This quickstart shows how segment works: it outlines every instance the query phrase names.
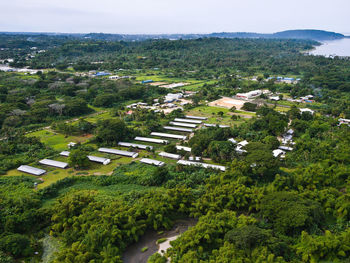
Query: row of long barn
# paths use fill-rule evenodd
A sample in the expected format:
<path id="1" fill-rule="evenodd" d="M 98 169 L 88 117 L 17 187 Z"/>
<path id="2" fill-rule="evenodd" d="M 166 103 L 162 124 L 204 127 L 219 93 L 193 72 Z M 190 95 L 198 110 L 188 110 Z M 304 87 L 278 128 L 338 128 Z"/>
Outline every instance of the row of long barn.
<path id="1" fill-rule="evenodd" d="M 174 126 L 165 126 L 163 129 L 181 132 L 192 132 L 197 126 L 203 124 L 201 123 L 208 118 L 196 116 L 185 116 L 185 118 L 175 118 L 174 121 L 169 122 L 169 124 Z M 169 144 L 169 139 L 186 140 L 187 136 L 183 135 L 157 132 L 151 132 L 150 136 L 165 138 L 163 139 L 144 137 L 137 136 L 133 139 L 136 141 L 160 144 Z M 218 169 L 225 172 L 225 167 L 223 166 L 197 162 L 197 157 L 192 157 L 191 161 L 181 160 L 181 155 L 163 152 L 157 154 L 162 157 L 178 160 L 178 164 L 184 165 L 201 166 L 199 167 Z M 102 153 L 113 154 L 133 158 L 137 158 L 139 153 L 122 150 L 107 148 L 99 148 L 98 151 Z M 45 174 L 46 170 L 26 165 L 22 165 L 16 169 L 22 172 L 39 176 Z M 40 164 L 63 169 L 68 168 L 68 163 L 49 159 L 44 159 L 39 161 Z M 118 146 L 131 148 L 135 148 L 143 150 L 153 150 L 154 146 L 127 142 L 119 142 Z M 89 155 L 88 159 L 93 162 L 97 162 L 106 165 L 112 161 L 107 158 Z M 164 162 L 147 158 L 143 158 L 139 160 L 142 163 L 158 166 L 165 166 Z M 176 145 L 177 150 L 181 151 L 192 152 L 190 147 Z M 68 157 L 70 153 L 69 151 L 63 151 L 59 154 L 62 156 Z M 210 124 L 204 123 L 204 127 L 217 126 L 214 124 Z M 219 125 L 219 127 L 224 128 L 229 127 L 224 125 Z"/>

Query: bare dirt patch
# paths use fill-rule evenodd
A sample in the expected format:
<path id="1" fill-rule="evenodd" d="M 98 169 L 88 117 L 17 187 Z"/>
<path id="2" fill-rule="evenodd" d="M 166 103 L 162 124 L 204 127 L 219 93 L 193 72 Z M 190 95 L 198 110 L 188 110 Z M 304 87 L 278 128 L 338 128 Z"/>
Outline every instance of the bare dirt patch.
<path id="1" fill-rule="evenodd" d="M 242 100 L 235 99 L 227 97 L 223 97 L 223 98 L 217 100 L 209 103 L 208 105 L 211 106 L 222 107 L 230 109 L 231 108 L 234 106 L 235 106 L 237 110 L 240 110 L 243 106 L 246 101 Z"/>

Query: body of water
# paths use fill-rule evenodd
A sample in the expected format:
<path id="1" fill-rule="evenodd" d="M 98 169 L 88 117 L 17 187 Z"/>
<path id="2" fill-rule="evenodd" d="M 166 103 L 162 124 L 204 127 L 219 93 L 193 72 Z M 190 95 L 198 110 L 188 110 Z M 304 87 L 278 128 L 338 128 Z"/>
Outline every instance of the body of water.
<path id="1" fill-rule="evenodd" d="M 343 38 L 345 39 L 322 42 L 322 45 L 317 47 L 309 53 L 313 55 L 332 56 L 349 56 L 350 58 L 350 38 Z"/>

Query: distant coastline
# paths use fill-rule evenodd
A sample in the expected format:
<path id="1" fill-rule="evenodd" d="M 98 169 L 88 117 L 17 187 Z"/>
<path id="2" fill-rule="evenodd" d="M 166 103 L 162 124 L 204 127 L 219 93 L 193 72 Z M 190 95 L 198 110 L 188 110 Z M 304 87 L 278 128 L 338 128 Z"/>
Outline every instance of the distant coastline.
<path id="1" fill-rule="evenodd" d="M 327 57 L 350 57 L 350 37 L 348 36 L 347 36 L 342 39 L 326 41 L 319 42 L 322 44 L 318 46 L 314 46 L 314 48 L 313 49 L 306 52 L 307 53 L 311 55 L 319 55 Z"/>

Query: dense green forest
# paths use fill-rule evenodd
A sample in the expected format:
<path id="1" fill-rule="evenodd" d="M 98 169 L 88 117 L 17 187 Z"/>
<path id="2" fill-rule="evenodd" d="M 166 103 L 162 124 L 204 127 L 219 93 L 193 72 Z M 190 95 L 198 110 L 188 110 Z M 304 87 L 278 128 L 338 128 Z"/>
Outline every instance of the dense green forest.
<path id="1" fill-rule="evenodd" d="M 148 262 L 165 263 L 170 256 L 172 262 L 253 262 L 343 262 L 350 262 L 350 125 L 340 125 L 338 118 L 350 118 L 350 60 L 345 58 L 328 58 L 304 54 L 318 42 L 306 40 L 201 38 L 189 40 L 152 40 L 131 42 L 84 39 L 72 36 L 12 35 L 0 35 L 1 59 L 14 58 L 10 66 L 46 69 L 35 74 L 26 74 L 19 72 L 0 72 L 0 262 L 42 262 L 101 263 L 122 262 L 125 251 L 151 232 L 162 233 L 172 229 L 178 219 L 190 219 L 197 222 L 172 242 L 164 256 L 157 253 L 148 258 Z M 167 145 L 159 145 L 145 150 L 125 149 L 138 152 L 143 157 L 156 158 L 159 150 L 180 155 L 187 160 L 189 156 L 200 156 L 203 162 L 225 166 L 227 171 L 180 165 L 171 159 L 163 168 L 140 163 L 138 159 L 106 156 L 112 160 L 111 170 L 90 162 L 85 156 L 98 153 L 98 147 L 118 147 L 118 141 L 132 142 L 136 135 L 147 137 L 153 131 L 167 132 L 163 126 L 178 117 L 183 118 L 192 112 L 207 117 L 208 121 L 230 124 L 226 128 L 214 127 L 195 129 L 189 138 L 180 144 L 191 148 L 189 152 L 177 149 L 178 141 L 173 140 Z M 241 110 L 207 106 L 209 101 L 258 89 L 295 99 L 312 93 L 313 103 L 304 104 L 283 100 L 274 103 L 264 94 L 244 105 Z M 23 176 L 14 170 L 22 164 L 37 165 L 38 160 L 45 158 L 60 159 L 59 153 L 73 139 L 81 139 L 66 160 L 70 166 L 67 175 L 50 168 L 47 177 Z M 126 107 L 134 102 L 163 103 L 165 95 L 171 92 L 189 92 L 191 103 L 166 114 L 153 108 Z M 282 158 L 276 158 L 272 151 L 282 145 L 281 139 L 289 129 L 293 129 L 293 149 Z M 141 80 L 152 79 L 171 82 L 188 82 L 188 86 L 172 90 L 145 84 Z M 105 71 L 133 77 L 116 80 L 88 75 L 89 70 Z M 268 77 L 279 75 L 300 78 L 295 84 L 279 83 Z M 237 144 L 230 142 L 229 138 L 249 142 L 242 153 L 237 151 Z M 33 52 L 32 46 L 47 50 L 27 59 Z M 305 107 L 314 110 L 314 114 L 299 111 Z"/>

